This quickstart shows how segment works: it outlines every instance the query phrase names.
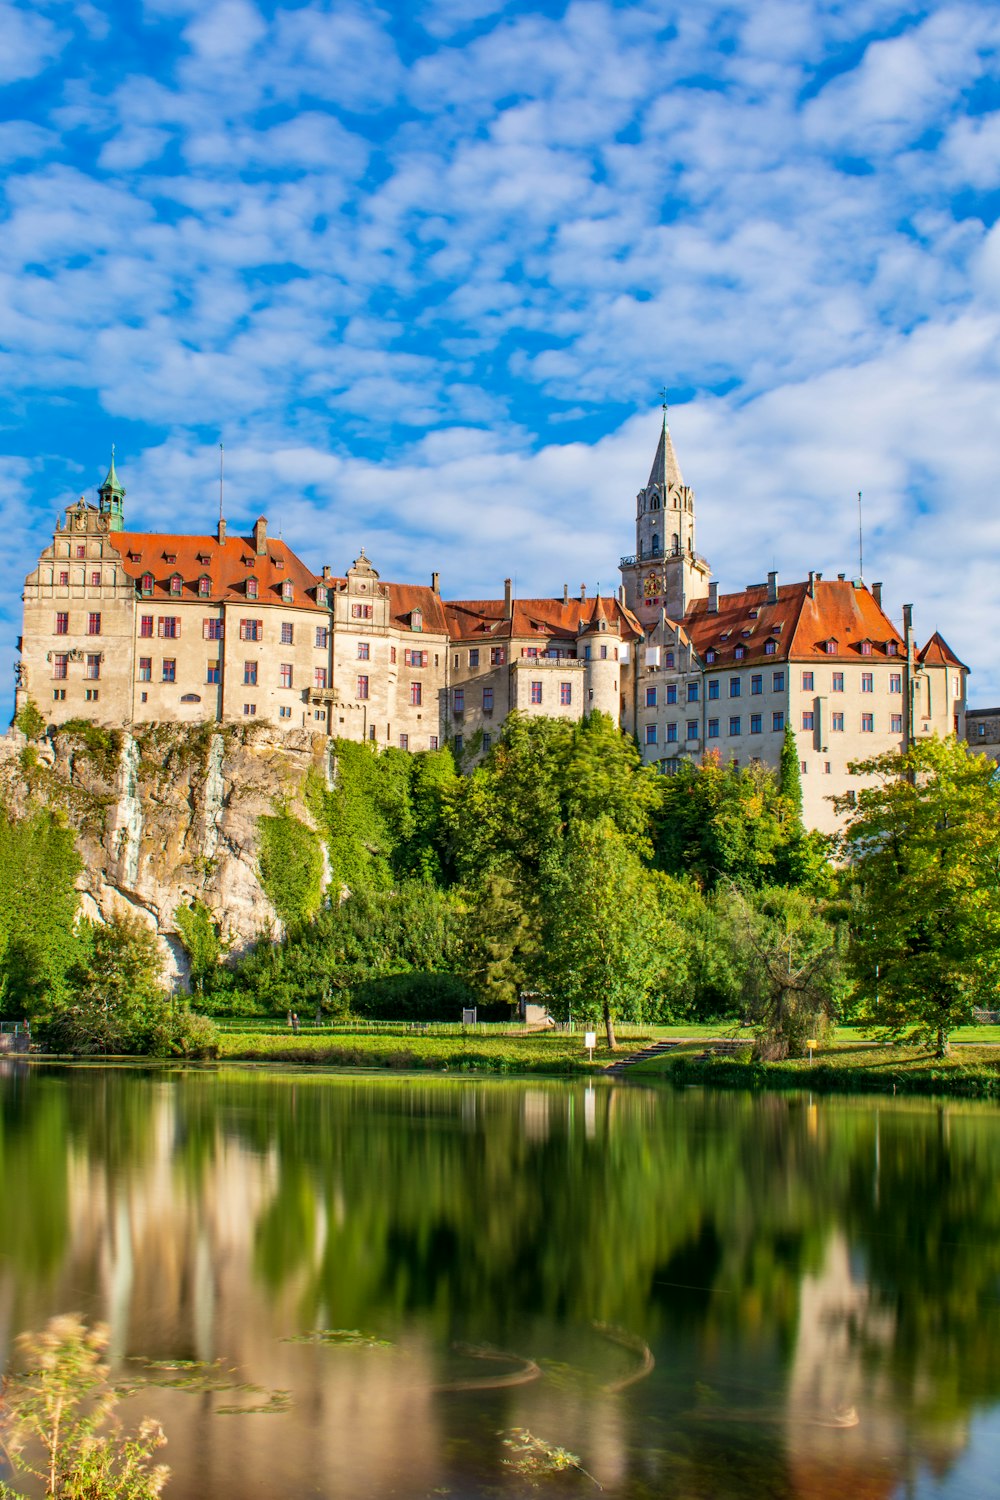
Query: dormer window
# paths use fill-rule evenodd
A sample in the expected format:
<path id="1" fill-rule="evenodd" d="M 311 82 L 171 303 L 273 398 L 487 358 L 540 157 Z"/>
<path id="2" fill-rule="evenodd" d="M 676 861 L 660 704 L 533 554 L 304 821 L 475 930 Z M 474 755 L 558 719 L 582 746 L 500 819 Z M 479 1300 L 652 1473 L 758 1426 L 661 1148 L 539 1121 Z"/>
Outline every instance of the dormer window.
<path id="1" fill-rule="evenodd" d="M 776 642 L 773 640 L 768 640 L 765 644 L 765 654 L 770 655 L 774 655 L 776 652 Z"/>
<path id="2" fill-rule="evenodd" d="M 279 557 L 272 558 L 273 565 L 276 569 L 283 570 L 284 568 L 284 558 Z"/>
<path id="3" fill-rule="evenodd" d="M 829 638 L 824 644 L 824 649 L 827 655 L 836 655 L 837 653 L 838 644 L 836 638 Z"/>
<path id="4" fill-rule="evenodd" d="M 752 608 L 749 612 L 749 617 L 752 619 L 757 619 L 759 615 L 759 610 L 756 608 Z"/>
<path id="5" fill-rule="evenodd" d="M 321 607 L 328 607 L 328 592 L 326 588 L 322 586 L 318 586 L 315 591 L 315 597 L 317 605 Z"/>
<path id="6" fill-rule="evenodd" d="M 865 640 L 860 643 L 859 649 L 862 656 L 870 656 L 872 652 L 872 644 L 870 640 Z"/>
<path id="7" fill-rule="evenodd" d="M 410 622 L 412 630 L 416 632 L 422 632 L 423 628 L 423 618 L 421 610 L 416 609 L 411 612 Z"/>
<path id="8" fill-rule="evenodd" d="M 211 579 L 207 574 L 203 574 L 199 577 L 198 584 L 198 592 L 199 596 L 204 597 L 210 596 L 212 591 Z"/>
<path id="9" fill-rule="evenodd" d="M 176 553 L 164 553 L 164 560 L 169 564 L 175 564 L 177 560 L 177 556 Z"/>
<path id="10" fill-rule="evenodd" d="M 148 596 L 152 594 L 154 587 L 154 579 L 152 573 L 146 572 L 142 576 L 140 582 L 140 591 L 143 596 Z"/>
<path id="11" fill-rule="evenodd" d="M 182 591 L 183 581 L 180 575 L 175 573 L 170 577 L 169 588 L 171 595 L 180 595 Z"/>
<path id="12" fill-rule="evenodd" d="M 281 594 L 283 602 L 287 603 L 291 603 L 293 599 L 293 583 L 289 580 L 284 580 L 281 586 Z"/>
<path id="13" fill-rule="evenodd" d="M 734 654 L 736 660 L 742 660 L 746 654 L 746 648 L 741 644 L 736 646 Z"/>
<path id="14" fill-rule="evenodd" d="M 778 623 L 771 627 L 772 633 L 776 635 L 781 633 L 782 628 L 782 624 Z"/>
<path id="15" fill-rule="evenodd" d="M 898 653 L 898 646 L 896 641 L 891 640 L 886 643 L 885 651 L 888 656 L 896 656 Z"/>
<path id="16" fill-rule="evenodd" d="M 709 649 L 705 655 L 705 660 L 707 664 L 711 664 L 715 662 L 716 658 L 716 653 L 714 649 Z"/>
<path id="17" fill-rule="evenodd" d="M 258 580 L 252 576 L 246 580 L 246 596 L 250 599 L 258 599 Z"/>
<path id="18" fill-rule="evenodd" d="M 749 638 L 753 632 L 750 628 L 744 628 L 741 633 L 744 638 Z"/>
<path id="19" fill-rule="evenodd" d="M 128 560 L 133 563 L 137 563 L 140 559 L 140 554 L 134 552 L 130 550 L 128 554 Z"/>

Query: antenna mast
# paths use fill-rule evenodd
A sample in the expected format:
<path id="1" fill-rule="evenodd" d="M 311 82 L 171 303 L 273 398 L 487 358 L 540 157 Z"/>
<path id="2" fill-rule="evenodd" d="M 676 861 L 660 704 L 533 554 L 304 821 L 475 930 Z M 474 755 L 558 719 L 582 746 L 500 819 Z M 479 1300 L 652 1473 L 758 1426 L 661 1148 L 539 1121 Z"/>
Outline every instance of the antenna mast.
<path id="1" fill-rule="evenodd" d="M 219 445 L 220 455 L 219 488 L 219 517 L 220 523 L 223 519 L 223 501 L 224 479 L 224 446 L 221 441 Z"/>
<path id="2" fill-rule="evenodd" d="M 862 493 L 859 489 L 857 497 L 858 501 L 859 548 L 859 580 L 863 582 L 863 532 L 862 509 Z"/>

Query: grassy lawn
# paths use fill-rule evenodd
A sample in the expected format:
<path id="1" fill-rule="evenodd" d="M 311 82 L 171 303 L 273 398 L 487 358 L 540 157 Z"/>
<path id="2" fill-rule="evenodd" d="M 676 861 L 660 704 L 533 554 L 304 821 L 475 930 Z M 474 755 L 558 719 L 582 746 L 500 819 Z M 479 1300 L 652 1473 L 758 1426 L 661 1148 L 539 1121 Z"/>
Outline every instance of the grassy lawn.
<path id="1" fill-rule="evenodd" d="M 542 1072 L 547 1073 L 598 1072 L 614 1059 L 605 1045 L 595 1048 L 593 1065 L 583 1047 L 583 1035 L 540 1033 L 522 1037 L 496 1035 L 444 1036 L 399 1034 L 291 1034 L 286 1030 L 271 1035 L 260 1030 L 221 1033 L 220 1059 L 313 1063 L 331 1067 L 410 1069 L 448 1069 L 496 1072 Z"/>

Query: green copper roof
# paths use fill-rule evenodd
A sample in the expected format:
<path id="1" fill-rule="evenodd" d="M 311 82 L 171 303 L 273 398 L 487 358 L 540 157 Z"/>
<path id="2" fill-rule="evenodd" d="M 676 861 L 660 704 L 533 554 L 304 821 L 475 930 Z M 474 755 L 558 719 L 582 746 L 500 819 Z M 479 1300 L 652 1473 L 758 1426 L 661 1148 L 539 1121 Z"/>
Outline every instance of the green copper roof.
<path id="1" fill-rule="evenodd" d="M 111 464 L 107 475 L 101 487 L 102 490 L 110 490 L 124 495 L 124 488 L 118 479 L 115 467 L 115 450 L 113 444 L 112 451 Z"/>

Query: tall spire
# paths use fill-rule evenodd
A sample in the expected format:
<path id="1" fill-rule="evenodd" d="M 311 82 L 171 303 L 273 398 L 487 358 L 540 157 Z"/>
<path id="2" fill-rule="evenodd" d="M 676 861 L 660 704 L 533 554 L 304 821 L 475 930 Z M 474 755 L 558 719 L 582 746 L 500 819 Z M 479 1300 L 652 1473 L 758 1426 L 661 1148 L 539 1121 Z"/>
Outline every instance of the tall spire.
<path id="1" fill-rule="evenodd" d="M 657 484 L 664 493 L 667 489 L 683 485 L 684 481 L 674 449 L 668 425 L 668 407 L 664 391 L 662 427 L 656 453 L 647 483 L 647 489 Z"/>
<path id="2" fill-rule="evenodd" d="M 110 530 L 122 530 L 124 525 L 123 516 L 123 505 L 125 490 L 118 478 L 115 466 L 115 446 L 112 445 L 110 468 L 104 481 L 98 491 L 100 512 L 109 517 Z"/>

